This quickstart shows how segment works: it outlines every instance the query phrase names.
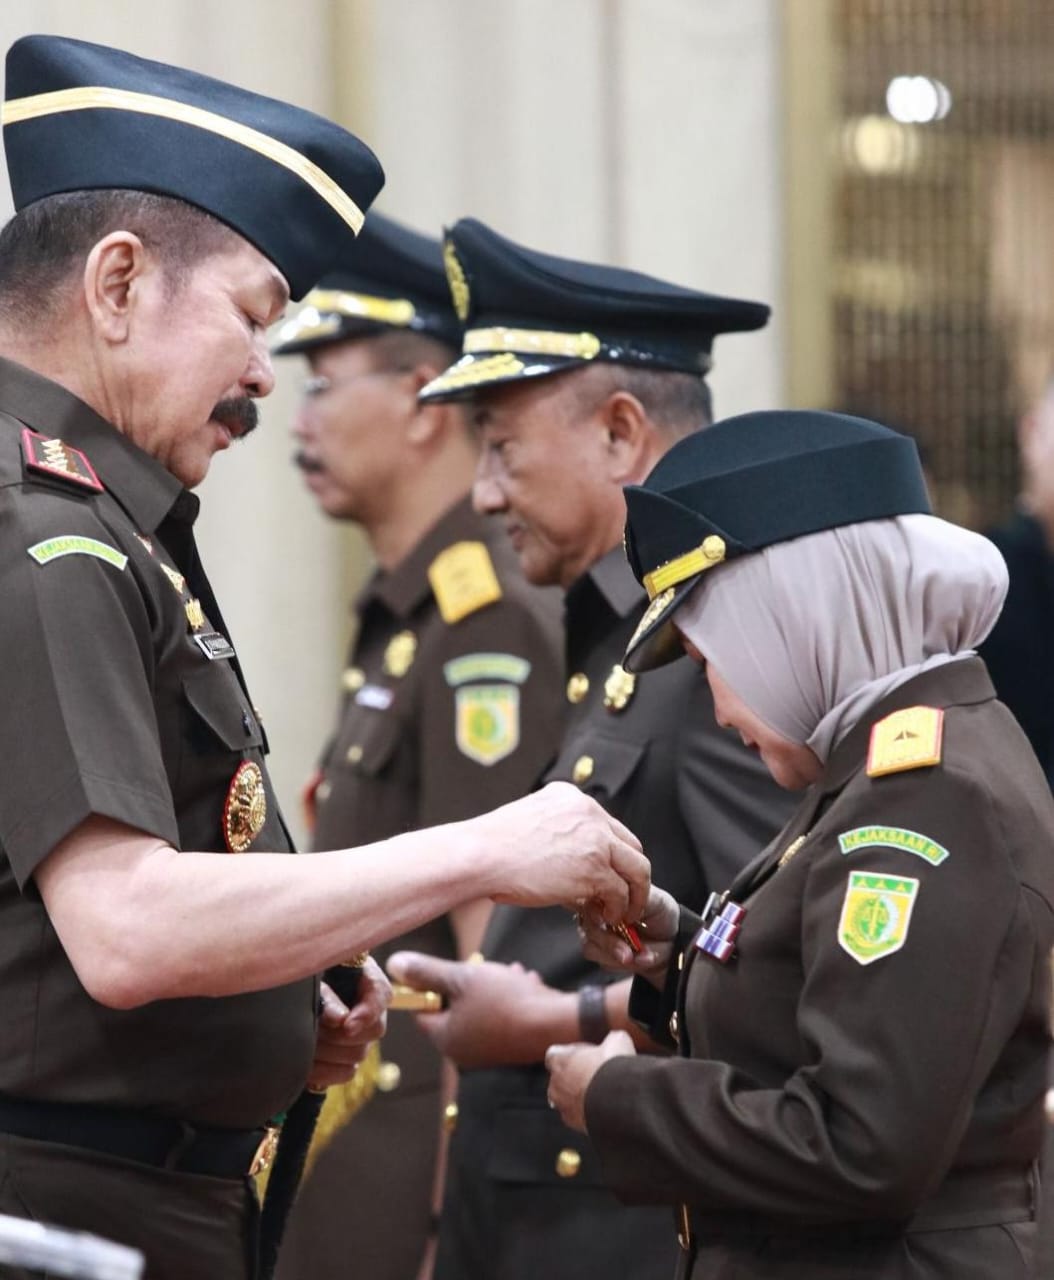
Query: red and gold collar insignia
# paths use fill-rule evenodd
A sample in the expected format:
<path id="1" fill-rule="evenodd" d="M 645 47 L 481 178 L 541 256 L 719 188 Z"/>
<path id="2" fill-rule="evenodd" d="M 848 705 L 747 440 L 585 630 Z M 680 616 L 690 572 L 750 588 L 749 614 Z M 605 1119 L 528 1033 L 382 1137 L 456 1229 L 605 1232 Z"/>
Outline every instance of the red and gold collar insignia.
<path id="1" fill-rule="evenodd" d="M 27 471 L 37 472 L 68 483 L 74 486 L 102 493 L 104 488 L 86 455 L 57 438 L 48 437 L 27 427 L 23 431 L 21 440 L 24 464 Z"/>

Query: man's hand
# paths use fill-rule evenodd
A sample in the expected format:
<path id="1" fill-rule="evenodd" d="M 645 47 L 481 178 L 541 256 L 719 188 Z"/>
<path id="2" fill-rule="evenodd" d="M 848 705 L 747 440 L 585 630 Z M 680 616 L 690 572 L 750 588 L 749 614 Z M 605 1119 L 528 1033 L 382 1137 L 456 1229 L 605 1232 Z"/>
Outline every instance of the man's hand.
<path id="1" fill-rule="evenodd" d="M 478 832 L 483 832 L 493 865 L 494 900 L 524 906 L 564 905 L 574 910 L 591 903 L 599 915 L 611 922 L 637 919 L 644 907 L 650 883 L 650 866 L 635 835 L 569 783 L 555 782 L 532 794 L 473 820 Z"/>
<path id="2" fill-rule="evenodd" d="M 680 915 L 678 904 L 669 893 L 652 886 L 639 920 L 629 922 L 636 926 L 643 948 L 636 955 L 627 943 L 609 927 L 607 922 L 591 905 L 584 908 L 576 917 L 584 956 L 602 967 L 644 977 L 655 985 L 662 987 L 672 952 L 672 941 L 676 936 Z"/>
<path id="3" fill-rule="evenodd" d="M 550 1073 L 548 1096 L 550 1105 L 558 1110 L 565 1124 L 574 1129 L 586 1134 L 585 1111 L 585 1094 L 595 1074 L 606 1061 L 619 1056 L 635 1056 L 636 1051 L 632 1040 L 626 1032 L 613 1030 L 598 1046 L 580 1044 L 551 1046 L 545 1056 L 545 1064 Z"/>
<path id="4" fill-rule="evenodd" d="M 415 952 L 397 952 L 388 961 L 388 973 L 395 979 L 417 989 L 439 991 L 449 1006 L 444 1012 L 418 1015 L 418 1024 L 440 1052 L 462 1069 L 542 1062 L 546 1048 L 564 1032 L 570 1037 L 577 1036 L 577 996 L 548 988 L 537 974 L 517 964 L 451 962 Z"/>
<path id="5" fill-rule="evenodd" d="M 391 985 L 375 960 L 369 959 L 361 971 L 358 1002 L 350 1009 L 341 1001 L 326 983 L 321 983 L 322 1010 L 319 1019 L 315 1055 L 308 1081 L 309 1088 L 318 1090 L 342 1083 L 351 1078 L 371 1043 L 382 1037 L 386 1029 L 387 1007 L 391 997 Z"/>

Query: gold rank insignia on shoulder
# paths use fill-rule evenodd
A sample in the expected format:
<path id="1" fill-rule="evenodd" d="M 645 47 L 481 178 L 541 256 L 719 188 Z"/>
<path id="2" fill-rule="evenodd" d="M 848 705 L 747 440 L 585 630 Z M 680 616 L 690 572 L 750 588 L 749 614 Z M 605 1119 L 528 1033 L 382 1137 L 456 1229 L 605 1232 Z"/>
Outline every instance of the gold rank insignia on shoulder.
<path id="1" fill-rule="evenodd" d="M 199 600 L 196 598 L 191 598 L 184 602 L 184 607 L 188 623 L 191 629 L 195 631 L 201 630 L 205 625 L 206 620 L 204 612 Z"/>
<path id="2" fill-rule="evenodd" d="M 244 760 L 234 774 L 229 787 L 223 811 L 223 828 L 228 851 L 238 853 L 246 851 L 265 826 L 267 814 L 267 797 L 262 771 L 256 763 Z"/>
<path id="3" fill-rule="evenodd" d="M 385 674 L 398 678 L 403 677 L 413 664 L 416 655 L 417 639 L 414 633 L 407 629 L 393 636 L 386 647 L 383 658 L 383 666 Z"/>
<path id="4" fill-rule="evenodd" d="M 604 707 L 614 713 L 622 712 L 631 701 L 635 692 L 636 676 L 628 672 L 619 664 L 615 664 L 607 678 L 604 685 Z"/>
<path id="5" fill-rule="evenodd" d="M 433 560 L 428 570 L 428 576 L 441 616 L 446 623 L 453 624 L 502 597 L 502 590 L 489 553 L 484 543 L 477 541 L 462 541 L 447 548 Z"/>
<path id="6" fill-rule="evenodd" d="M 51 478 L 70 483 L 75 487 L 103 493 L 104 488 L 87 457 L 84 453 L 68 445 L 59 439 L 46 436 L 27 427 L 22 430 L 21 442 L 24 464 L 27 471 L 43 474 Z"/>
<path id="7" fill-rule="evenodd" d="M 893 773 L 938 765 L 941 760 L 944 711 L 937 708 L 919 705 L 897 711 L 872 725 L 866 770 L 868 777 L 877 777 Z"/>

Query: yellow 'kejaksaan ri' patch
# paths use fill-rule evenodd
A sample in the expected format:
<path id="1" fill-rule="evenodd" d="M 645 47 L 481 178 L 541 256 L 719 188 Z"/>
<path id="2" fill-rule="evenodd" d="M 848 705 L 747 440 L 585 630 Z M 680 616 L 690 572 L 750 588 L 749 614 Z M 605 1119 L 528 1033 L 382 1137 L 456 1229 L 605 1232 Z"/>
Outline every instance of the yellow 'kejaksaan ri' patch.
<path id="1" fill-rule="evenodd" d="M 516 749 L 520 740 L 520 691 L 517 686 L 504 684 L 477 684 L 460 686 L 456 691 L 456 740 L 458 748 L 464 755 L 482 765 L 490 766 L 507 757 Z"/>
<path id="2" fill-rule="evenodd" d="M 477 541 L 462 541 L 447 548 L 433 560 L 428 570 L 428 576 L 441 616 L 446 623 L 452 624 L 502 597 L 502 589 L 496 575 L 490 555 L 484 543 Z"/>
<path id="3" fill-rule="evenodd" d="M 70 534 L 52 537 L 27 548 L 27 554 L 42 566 L 60 558 L 71 555 L 84 555 L 103 560 L 122 572 L 127 564 L 127 556 L 108 544 L 90 537 Z"/>
<path id="4" fill-rule="evenodd" d="M 855 870 L 850 875 L 838 929 L 838 940 L 841 947 L 862 966 L 899 951 L 906 941 L 912 912 L 918 893 L 919 881 L 913 878 Z"/>
<path id="5" fill-rule="evenodd" d="M 943 710 L 921 705 L 896 711 L 872 725 L 867 763 L 867 775 L 873 777 L 940 764 L 942 750 Z"/>
<path id="6" fill-rule="evenodd" d="M 866 826 L 841 833 L 837 836 L 842 854 L 849 854 L 859 849 L 882 846 L 900 849 L 917 855 L 936 867 L 949 857 L 949 850 L 923 834 L 897 827 L 877 826 Z"/>

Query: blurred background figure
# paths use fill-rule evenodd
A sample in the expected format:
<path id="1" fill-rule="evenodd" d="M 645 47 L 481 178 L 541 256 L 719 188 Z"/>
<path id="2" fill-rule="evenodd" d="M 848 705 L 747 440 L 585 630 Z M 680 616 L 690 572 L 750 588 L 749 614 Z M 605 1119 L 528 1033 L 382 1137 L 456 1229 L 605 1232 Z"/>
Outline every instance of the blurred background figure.
<path id="1" fill-rule="evenodd" d="M 1022 726 L 1048 778 L 1054 785 L 1054 660 L 1051 653 L 1054 634 L 1054 379 L 1049 379 L 1039 400 L 1021 420 L 1018 432 L 1021 467 L 1021 487 L 1016 511 L 1009 521 L 987 533 L 1001 551 L 1009 569 L 1010 587 L 1002 614 L 981 651 L 1001 700 L 1009 706 Z"/>
<path id="2" fill-rule="evenodd" d="M 405 830 L 467 818 L 529 791 L 555 746 L 561 702 L 558 596 L 526 586 L 500 526 L 472 511 L 469 493 L 478 452 L 461 405 L 418 404 L 417 393 L 455 357 L 461 326 L 451 304 L 438 243 L 375 214 L 343 270 L 325 279 L 280 331 L 276 354 L 305 356 L 311 370 L 295 425 L 297 463 L 322 511 L 335 519 L 355 521 L 365 534 L 378 566 L 354 604 L 357 630 L 341 680 L 338 720 L 305 797 L 314 850 L 379 840 Z M 403 1280 L 414 1275 L 429 1237 L 442 1096 L 440 1057 L 407 1014 L 394 1013 L 379 1055 L 366 1062 L 349 1088 L 365 1108 L 332 1137 L 299 1201 L 279 1266 L 280 1276 L 335 1280 L 348 1274 L 348 1240 L 354 1241 L 354 1267 L 371 1280 Z M 380 960 L 398 945 L 447 958 L 465 958 L 479 947 L 490 902 L 462 906 L 375 953 Z"/>

